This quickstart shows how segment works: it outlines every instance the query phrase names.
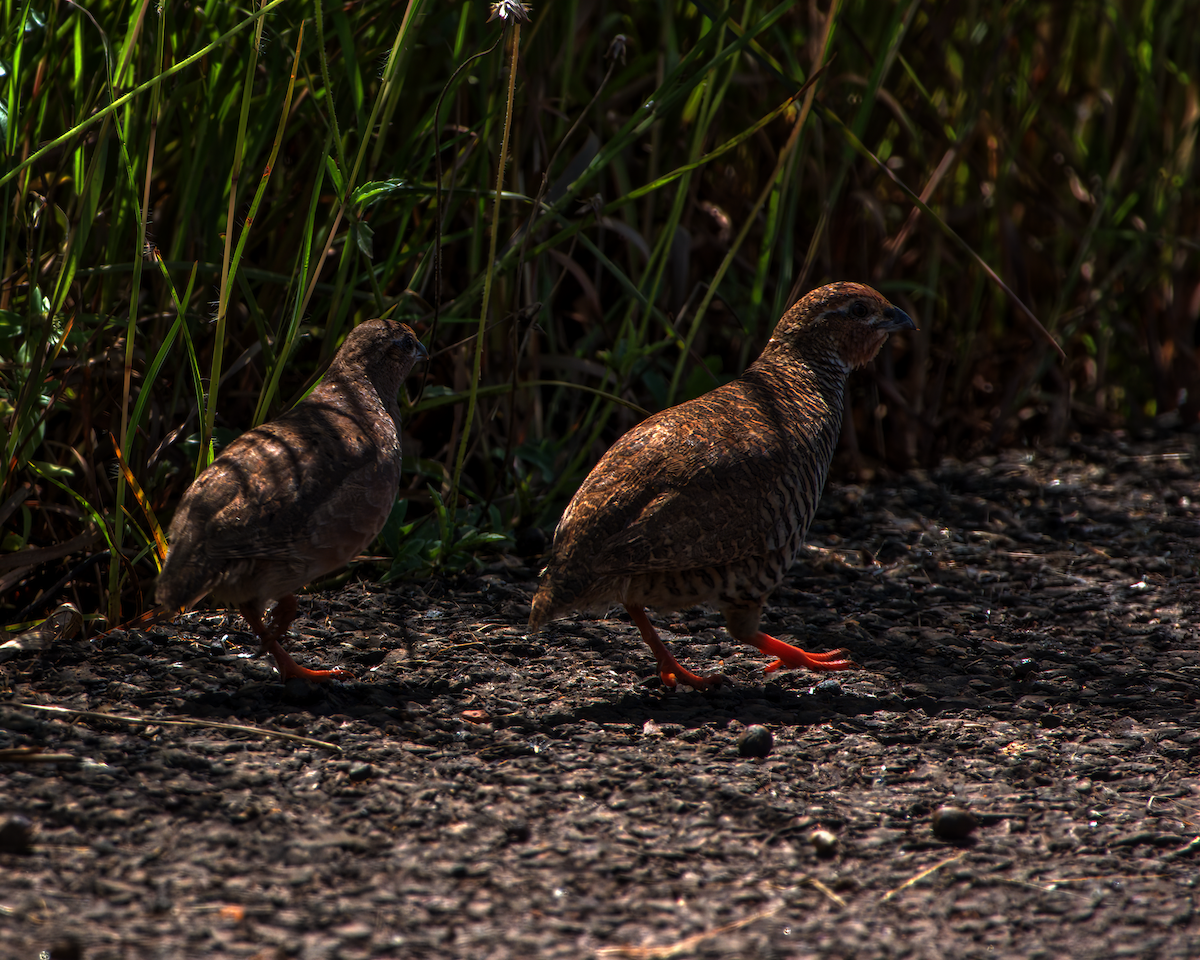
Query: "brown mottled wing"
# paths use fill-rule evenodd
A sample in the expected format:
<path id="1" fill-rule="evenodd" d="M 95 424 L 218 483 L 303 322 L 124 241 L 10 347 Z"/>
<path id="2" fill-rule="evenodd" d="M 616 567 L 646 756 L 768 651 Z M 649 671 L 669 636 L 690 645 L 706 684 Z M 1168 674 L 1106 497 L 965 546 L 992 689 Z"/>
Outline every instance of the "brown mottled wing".
<path id="1" fill-rule="evenodd" d="M 379 456 L 379 447 L 346 412 L 331 405 L 308 403 L 236 439 L 194 484 L 172 525 L 174 548 L 201 560 L 195 572 L 207 582 L 195 584 L 189 594 L 216 583 L 226 563 L 243 560 L 267 560 L 280 566 L 272 580 L 295 580 L 299 585 L 346 562 L 375 536 L 387 516 L 395 496 L 399 463 Z"/>
<path id="2" fill-rule="evenodd" d="M 619 439 L 594 470 L 563 517 L 556 539 L 570 545 L 574 562 L 585 564 L 592 575 L 634 575 L 645 572 L 696 568 L 761 556 L 783 546 L 795 527 L 786 502 L 789 477 L 799 469 L 811 475 L 795 482 L 813 491 L 800 519 L 806 528 L 823 484 L 831 444 L 821 426 L 822 406 L 806 411 L 774 403 L 743 381 L 736 381 L 697 399 L 651 417 Z"/>
<path id="3" fill-rule="evenodd" d="M 375 482 L 379 469 L 378 445 L 343 410 L 316 404 L 302 407 L 272 423 L 243 435 L 227 452 L 236 454 L 235 466 L 226 466 L 235 487 L 241 491 L 241 502 L 221 510 L 215 534 L 228 534 L 209 546 L 213 555 L 280 557 L 302 543 L 332 544 L 343 539 L 358 540 L 379 530 L 374 517 L 391 509 L 395 489 Z M 239 511 L 247 507 L 253 523 L 248 527 L 237 520 Z M 373 497 L 378 503 L 369 502 L 371 488 L 383 491 Z"/>

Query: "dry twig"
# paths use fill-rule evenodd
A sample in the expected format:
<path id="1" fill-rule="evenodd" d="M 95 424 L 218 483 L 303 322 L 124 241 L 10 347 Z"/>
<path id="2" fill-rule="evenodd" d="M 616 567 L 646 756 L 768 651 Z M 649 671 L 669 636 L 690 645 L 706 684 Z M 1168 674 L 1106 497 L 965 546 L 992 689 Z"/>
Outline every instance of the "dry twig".
<path id="1" fill-rule="evenodd" d="M 688 953 L 704 941 L 772 916 L 781 909 L 781 903 L 750 916 L 686 938 L 674 944 L 652 947 L 617 946 L 603 948 L 597 951 L 597 955 L 603 957 L 616 957 L 625 960 L 665 960 Z"/>
<path id="2" fill-rule="evenodd" d="M 56 706 L 14 702 L 8 706 L 62 714 L 80 718 L 100 720 L 139 725 L 165 725 L 189 727 L 201 727 L 243 733 L 258 737 L 288 740 L 339 752 L 343 749 L 336 744 L 280 731 L 245 725 L 176 717 L 171 718 L 126 716 L 95 711 L 86 711 Z"/>
<path id="3" fill-rule="evenodd" d="M 967 851 L 962 851 L 955 855 L 939 862 L 915 875 L 883 896 L 882 902 L 888 901 L 896 894 L 913 885 L 938 870 L 963 858 Z"/>

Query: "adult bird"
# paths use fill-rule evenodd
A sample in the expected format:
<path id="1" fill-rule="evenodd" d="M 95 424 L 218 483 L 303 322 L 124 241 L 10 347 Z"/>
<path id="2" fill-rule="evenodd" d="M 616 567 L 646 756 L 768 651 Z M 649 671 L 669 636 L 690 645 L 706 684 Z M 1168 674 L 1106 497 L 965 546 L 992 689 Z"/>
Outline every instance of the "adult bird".
<path id="1" fill-rule="evenodd" d="M 681 682 L 700 690 L 721 684 L 722 675 L 699 676 L 678 663 L 653 628 L 645 609 L 676 610 L 699 604 L 711 604 L 724 615 L 731 636 L 776 658 L 765 670 L 794 666 L 829 672 L 854 666 L 842 650 L 811 654 L 759 630 L 764 602 L 785 576 L 804 539 L 819 500 L 842 423 L 845 386 L 850 372 L 873 359 L 891 331 L 916 328 L 909 316 L 868 286 L 842 281 L 811 291 L 783 315 L 760 356 L 739 378 L 704 395 L 651 416 L 622 436 L 592 470 L 562 515 L 532 606 L 529 632 L 573 611 L 600 612 L 622 603 L 656 657 L 660 678 L 670 688 Z"/>
<path id="2" fill-rule="evenodd" d="M 277 419 L 247 431 L 230 444 L 185 492 L 169 529 L 170 546 L 156 588 L 156 601 L 170 610 L 189 608 L 210 593 L 217 602 L 239 610 L 284 677 L 321 681 L 347 673 L 341 670 L 311 670 L 298 665 L 280 644 L 297 612 L 295 592 L 308 582 L 340 568 L 369 545 L 385 523 L 397 497 L 401 464 L 401 425 L 397 394 L 414 364 L 428 355 L 412 329 L 401 322 L 372 318 L 350 331 L 324 376 L 307 397 Z M 263 621 L 269 602 L 275 601 L 268 624 Z"/>

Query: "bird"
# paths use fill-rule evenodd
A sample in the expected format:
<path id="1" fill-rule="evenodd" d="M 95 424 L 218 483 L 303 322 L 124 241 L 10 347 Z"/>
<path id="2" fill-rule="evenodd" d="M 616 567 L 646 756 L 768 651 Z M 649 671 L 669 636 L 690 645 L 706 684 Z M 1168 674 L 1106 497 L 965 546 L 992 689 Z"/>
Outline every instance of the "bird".
<path id="1" fill-rule="evenodd" d="M 811 291 L 784 313 L 759 357 L 737 378 L 701 396 L 651 415 L 619 438 L 590 472 L 560 517 L 532 604 L 528 630 L 532 636 L 550 621 L 575 612 L 600 614 L 621 603 L 656 658 L 659 677 L 668 688 L 681 682 L 701 691 L 719 686 L 726 678 L 719 674 L 700 676 L 680 664 L 659 637 L 645 609 L 672 610 L 707 604 L 722 613 L 731 636 L 775 658 L 764 670 L 805 667 L 815 671 L 845 670 L 855 666 L 843 650 L 811 654 L 761 631 L 760 622 L 765 600 L 782 581 L 803 542 L 823 488 L 842 422 L 845 386 L 851 371 L 872 361 L 890 332 L 917 328 L 909 316 L 867 285 L 839 281 Z"/>
<path id="2" fill-rule="evenodd" d="M 339 569 L 369 545 L 383 527 L 397 498 L 401 467 L 401 417 L 396 395 L 415 363 L 429 357 L 414 331 L 402 322 L 372 318 L 351 329 L 326 372 L 307 397 L 277 419 L 248 430 L 228 445 L 186 490 L 170 524 L 168 551 L 155 586 L 155 601 L 171 612 L 190 608 L 210 593 L 217 603 L 238 609 L 285 680 L 296 678 L 317 682 L 348 675 L 345 670 L 314 670 L 300 666 L 280 645 L 297 611 L 296 591 L 314 579 Z M 270 601 L 275 601 L 267 624 L 263 621 Z"/>

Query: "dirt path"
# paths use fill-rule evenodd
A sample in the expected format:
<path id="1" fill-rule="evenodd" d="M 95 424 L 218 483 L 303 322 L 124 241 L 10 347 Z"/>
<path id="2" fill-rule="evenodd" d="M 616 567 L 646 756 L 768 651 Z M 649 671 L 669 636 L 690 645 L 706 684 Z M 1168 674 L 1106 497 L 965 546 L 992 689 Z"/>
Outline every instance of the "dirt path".
<path id="1" fill-rule="evenodd" d="M 1051 454 L 985 459 L 866 487 L 830 485 L 803 558 L 771 606 L 765 627 L 810 649 L 847 648 L 863 668 L 826 680 L 799 672 L 763 675 L 761 655 L 730 643 L 717 617 L 696 610 L 657 620 L 687 666 L 727 673 L 733 684 L 715 694 L 664 691 L 634 628 L 624 619 L 562 621 L 533 641 L 523 631 L 536 572 L 516 560 L 460 582 L 362 588 L 303 599 L 290 648 L 303 663 L 351 667 L 360 679 L 319 688 L 276 683 L 237 619 L 205 611 L 153 630 L 69 643 L 0 665 L 0 749 L 33 745 L 70 759 L 0 764 L 0 957 L 111 958 L 777 958 L 1194 958 L 1200 955 L 1200 740 L 1196 549 L 1200 517 L 1197 440 L 1189 436 L 1127 446 L 1114 439 Z M 944 805 L 970 810 L 979 825 L 965 841 L 939 838 L 930 823 Z M 775 742 L 765 759 L 739 756 L 738 735 L 751 723 L 767 726 Z M 142 718 L 134 722 L 33 711 L 22 702 Z M 200 720 L 280 731 L 318 744 L 193 724 Z"/>

